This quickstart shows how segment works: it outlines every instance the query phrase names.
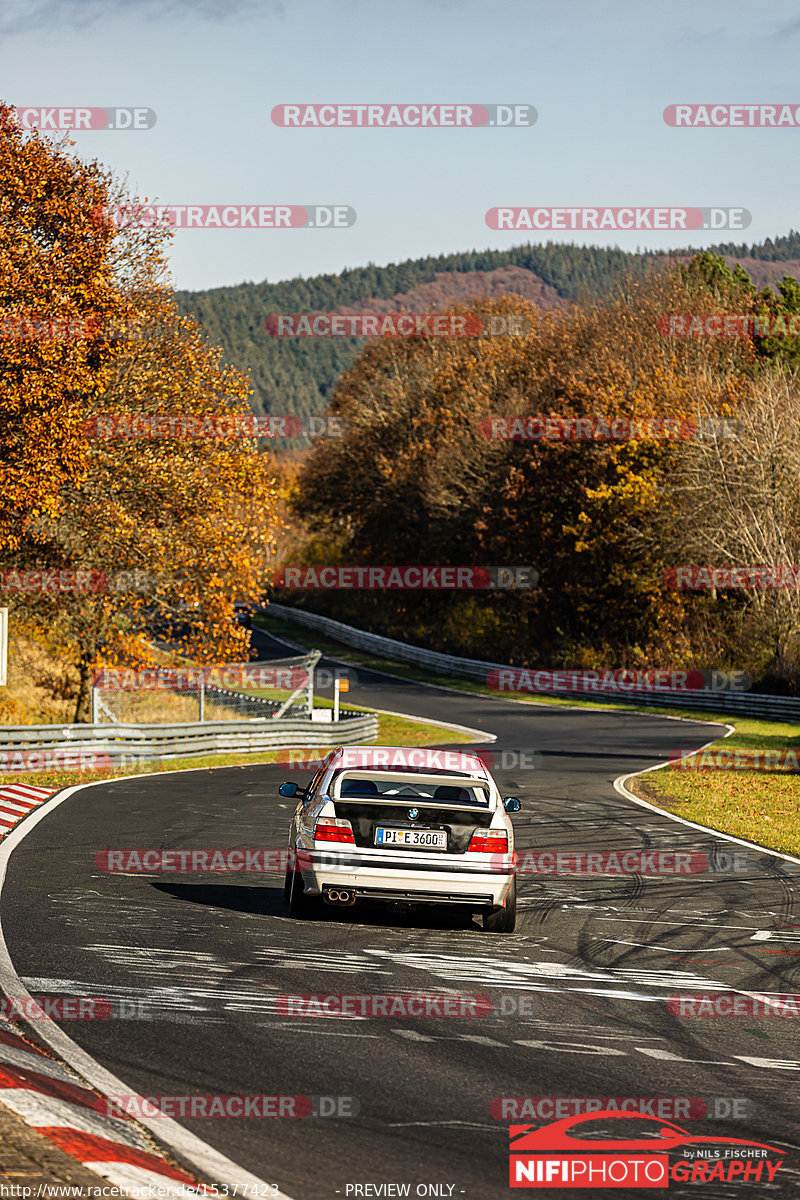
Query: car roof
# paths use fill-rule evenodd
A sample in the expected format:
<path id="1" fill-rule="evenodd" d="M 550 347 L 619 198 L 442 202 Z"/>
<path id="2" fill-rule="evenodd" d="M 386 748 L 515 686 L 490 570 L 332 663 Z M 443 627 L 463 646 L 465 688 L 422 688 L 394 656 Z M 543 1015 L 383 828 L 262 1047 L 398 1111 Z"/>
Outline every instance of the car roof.
<path id="1" fill-rule="evenodd" d="M 461 775 L 491 781 L 492 777 L 486 766 L 479 756 L 448 750 L 438 750 L 426 747 L 362 746 L 339 747 L 333 751 L 326 764 L 327 768 L 354 770 L 385 771 L 393 773 L 403 771 L 431 774 Z"/>

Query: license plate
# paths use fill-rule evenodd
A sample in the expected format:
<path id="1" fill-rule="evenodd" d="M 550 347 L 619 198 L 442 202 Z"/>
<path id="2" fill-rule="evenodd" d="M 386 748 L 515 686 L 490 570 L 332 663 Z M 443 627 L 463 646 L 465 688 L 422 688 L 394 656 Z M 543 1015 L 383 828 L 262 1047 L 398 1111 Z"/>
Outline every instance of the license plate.
<path id="1" fill-rule="evenodd" d="M 375 846 L 393 846 L 434 850 L 443 850 L 447 848 L 447 830 L 402 829 L 376 828 L 375 833 Z"/>

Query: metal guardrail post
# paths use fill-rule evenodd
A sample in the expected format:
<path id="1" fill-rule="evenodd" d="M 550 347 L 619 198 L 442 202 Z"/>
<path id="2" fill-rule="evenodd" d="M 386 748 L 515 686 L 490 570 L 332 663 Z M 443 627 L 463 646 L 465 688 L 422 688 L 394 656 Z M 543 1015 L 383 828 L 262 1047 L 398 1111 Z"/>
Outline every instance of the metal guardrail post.
<path id="1" fill-rule="evenodd" d="M 201 723 L 205 721 L 205 689 L 204 680 L 201 675 L 199 686 L 198 694 L 199 706 L 199 710 L 198 719 Z"/>
<path id="2" fill-rule="evenodd" d="M 316 666 L 321 656 L 321 652 L 315 652 L 318 656 L 308 667 L 309 678 L 306 699 L 306 706 L 305 711 L 310 714 L 313 710 L 314 692 L 314 688 L 315 682 L 314 678 Z"/>

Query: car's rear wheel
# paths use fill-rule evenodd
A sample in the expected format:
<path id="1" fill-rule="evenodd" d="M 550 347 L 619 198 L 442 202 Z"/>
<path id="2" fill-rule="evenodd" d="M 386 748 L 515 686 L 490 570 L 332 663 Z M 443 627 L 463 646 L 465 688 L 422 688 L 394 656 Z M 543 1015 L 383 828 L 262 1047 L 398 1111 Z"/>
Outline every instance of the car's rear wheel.
<path id="1" fill-rule="evenodd" d="M 516 923 L 516 879 L 514 878 L 508 893 L 505 906 L 489 909 L 483 913 L 483 927 L 485 931 L 496 933 L 510 933 L 514 931 Z"/>
<path id="2" fill-rule="evenodd" d="M 291 917 L 301 919 L 309 917 L 318 909 L 319 905 L 316 899 L 305 894 L 303 884 L 302 873 L 287 869 L 284 886 L 284 895 L 289 907 L 289 913 Z"/>

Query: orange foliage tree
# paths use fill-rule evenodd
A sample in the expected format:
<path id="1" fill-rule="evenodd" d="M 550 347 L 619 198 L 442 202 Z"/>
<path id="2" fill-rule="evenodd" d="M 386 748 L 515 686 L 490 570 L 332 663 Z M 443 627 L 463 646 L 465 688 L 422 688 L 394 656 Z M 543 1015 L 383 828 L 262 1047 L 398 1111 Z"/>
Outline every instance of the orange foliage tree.
<path id="1" fill-rule="evenodd" d="M 685 598 L 665 588 L 663 574 L 670 550 L 666 505 L 674 530 L 686 515 L 668 486 L 685 443 L 678 437 L 643 436 L 632 440 L 491 440 L 491 418 L 624 418 L 635 421 L 671 419 L 686 435 L 693 421 L 734 412 L 756 356 L 748 339 L 675 339 L 664 336 L 658 318 L 672 311 L 738 311 L 752 300 L 738 278 L 716 292 L 700 270 L 687 275 L 666 272 L 623 285 L 613 298 L 545 314 L 515 297 L 472 307 L 479 316 L 518 316 L 528 330 L 512 337 L 377 339 L 341 379 L 330 408 L 345 425 L 345 437 L 312 450 L 300 479 L 296 508 L 309 527 L 310 550 L 319 562 L 322 544 L 335 545 L 342 560 L 353 563 L 535 565 L 542 575 L 535 591 L 473 594 L 337 594 L 336 612 L 394 634 L 471 656 L 544 665 L 664 665 L 686 661 L 693 651 L 683 634 Z M 318 595 L 313 603 L 331 608 L 331 601 Z"/>
<path id="2" fill-rule="evenodd" d="M 119 229 L 104 215 L 108 204 L 120 201 L 121 189 L 98 167 L 72 166 L 88 180 L 77 198 L 75 223 L 92 247 L 92 254 L 71 260 L 71 285 L 77 295 L 103 294 L 104 304 L 82 310 L 91 320 L 92 337 L 51 349 L 52 362 L 65 362 L 47 386 L 55 417 L 56 467 L 50 449 L 16 457 L 17 492 L 11 495 L 1 565 L 7 568 L 72 569 L 97 572 L 98 590 L 13 591 L 8 597 L 17 626 L 44 639 L 79 670 L 75 720 L 89 718 L 91 677 L 101 665 L 150 665 L 154 660 L 153 638 L 166 617 L 189 623 L 179 648 L 204 663 L 247 658 L 249 634 L 233 622 L 233 603 L 261 597 L 275 524 L 272 462 L 247 432 L 249 382 L 241 372 L 220 364 L 220 351 L 208 345 L 197 323 L 179 315 L 165 280 L 164 230 Z M 64 151 L 31 134 L 38 169 L 61 172 Z M 27 294 L 39 296 L 39 276 L 26 280 L 21 261 L 18 276 L 6 283 L 8 301 L 21 307 Z M 48 349 L 38 343 L 21 349 L 19 396 L 24 398 L 26 378 L 37 378 L 38 362 L 29 358 Z M 6 416 L 5 433 L 13 445 L 31 428 L 20 405 Z M 162 436 L 129 436 L 119 417 L 138 417 L 140 433 L 154 417 Z M 7 135 L 23 163 L 27 163 L 24 140 L 9 122 Z M 34 392 L 39 412 L 46 395 Z M 38 299 L 30 301 L 36 311 L 44 311 Z M 37 197 L 35 178 L 27 183 Z"/>
<path id="3" fill-rule="evenodd" d="M 110 363 L 110 348 L 86 335 L 89 329 L 112 321 L 120 311 L 108 250 L 114 234 L 97 220 L 97 212 L 107 201 L 106 183 L 98 167 L 81 163 L 37 133 L 22 131 L 11 108 L 0 104 L 0 360 L 0 545 L 11 551 L 19 547 L 27 513 L 56 515 L 61 507 L 60 484 L 85 470 L 87 446 L 81 432 L 86 400 L 102 392 Z"/>

